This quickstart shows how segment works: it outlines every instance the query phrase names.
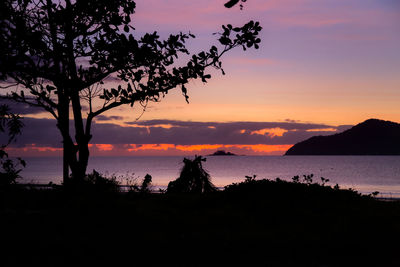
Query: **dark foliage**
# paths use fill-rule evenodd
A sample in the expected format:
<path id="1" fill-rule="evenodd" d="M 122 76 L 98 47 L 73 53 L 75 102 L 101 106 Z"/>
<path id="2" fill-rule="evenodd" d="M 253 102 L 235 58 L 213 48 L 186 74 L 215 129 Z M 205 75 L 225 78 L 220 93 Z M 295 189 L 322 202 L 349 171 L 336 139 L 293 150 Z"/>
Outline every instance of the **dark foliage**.
<path id="1" fill-rule="evenodd" d="M 323 177 L 320 178 L 321 183 L 313 182 L 313 173 L 308 175 L 303 175 L 302 179 L 298 176 L 294 176 L 291 181 L 287 181 L 277 178 L 275 180 L 265 179 L 256 179 L 255 175 L 246 177 L 245 181 L 238 183 L 234 183 L 225 187 L 224 192 L 229 195 L 240 195 L 244 196 L 252 195 L 252 197 L 259 197 L 271 199 L 280 199 L 284 201 L 284 199 L 298 199 L 302 201 L 314 200 L 323 201 L 340 201 L 343 203 L 350 200 L 355 201 L 364 198 L 369 199 L 377 196 L 380 192 L 375 192 L 369 195 L 363 195 L 353 189 L 340 189 L 338 185 L 333 186 L 325 185 L 330 180 Z"/>
<path id="2" fill-rule="evenodd" d="M 132 195 L 124 193 L 112 194 L 66 194 L 64 190 L 29 190 L 10 193 L 6 192 L 0 199 L 0 227 L 2 231 L 2 241 L 7 245 L 2 250 L 2 265 L 42 265 L 46 264 L 73 265 L 77 263 L 91 265 L 114 265 L 207 266 L 211 264 L 218 266 L 398 266 L 398 246 L 392 241 L 400 239 L 400 203 L 379 201 L 371 197 L 365 197 L 347 190 L 327 188 L 312 181 L 306 182 L 303 177 L 298 177 L 298 182 L 257 180 L 255 176 L 248 176 L 245 182 L 234 185 L 225 191 L 218 191 L 212 194 L 136 194 Z"/>
<path id="3" fill-rule="evenodd" d="M 21 133 L 21 131 L 23 124 L 19 115 L 12 113 L 9 109 L 7 105 L 0 105 L 0 133 L 8 135 L 8 140 L 6 144 L 1 144 L 0 149 L 0 189 L 4 189 L 9 186 L 15 184 L 18 178 L 21 178 L 20 173 L 23 167 L 27 166 L 26 165 L 25 161 L 20 158 L 13 160 L 9 158 L 7 153 L 5 150 L 7 146 L 14 140 L 15 140 L 17 135 Z"/>
<path id="4" fill-rule="evenodd" d="M 142 184 L 140 188 L 140 192 L 143 193 L 149 193 L 151 192 L 151 188 L 152 176 L 148 174 L 146 174 L 142 182 Z"/>
<path id="5" fill-rule="evenodd" d="M 243 9 L 243 4 L 241 4 L 245 2 L 248 0 L 231 0 L 227 2 L 223 5 L 227 8 L 231 8 L 240 2 L 241 2 L 240 5 L 240 9 Z"/>
<path id="6" fill-rule="evenodd" d="M 1 149 L 3 149 L 13 141 L 15 140 L 17 135 L 21 134 L 21 131 L 24 125 L 23 124 L 21 120 L 21 117 L 17 114 L 12 113 L 7 105 L 2 104 L 1 106 L 0 104 L 0 133 L 5 133 L 8 137 L 8 141 L 4 144 L 0 144 Z"/>
<path id="7" fill-rule="evenodd" d="M 201 156 L 194 156 L 196 157 L 192 160 L 185 158 L 183 159 L 184 166 L 183 166 L 179 177 L 174 181 L 172 181 L 168 184 L 167 193 L 205 193 L 212 192 L 216 191 L 216 187 L 212 184 L 210 176 L 204 169 L 202 165 L 202 162 L 207 160 Z"/>
<path id="8" fill-rule="evenodd" d="M 0 150 L 0 189 L 3 189 L 11 185 L 13 185 L 17 183 L 17 179 L 21 178 L 20 173 L 22 170 L 26 165 L 25 161 L 18 157 L 15 161 L 8 158 L 7 154 L 2 150 Z"/>
<path id="9" fill-rule="evenodd" d="M 151 185 L 152 181 L 152 177 L 150 174 L 146 174 L 143 180 L 142 181 L 141 185 L 137 184 L 136 182 L 130 183 L 129 184 L 129 188 L 128 192 L 132 194 L 136 194 L 138 193 L 142 195 L 144 194 L 148 194 L 152 192 L 152 187 Z"/>
<path id="10" fill-rule="evenodd" d="M 78 178 L 72 177 L 66 181 L 63 185 L 66 191 L 87 193 L 94 192 L 104 193 L 105 192 L 115 193 L 120 192 L 120 183 L 115 176 L 107 177 L 94 170 L 90 174 L 86 175 L 83 179 L 79 177 Z"/>

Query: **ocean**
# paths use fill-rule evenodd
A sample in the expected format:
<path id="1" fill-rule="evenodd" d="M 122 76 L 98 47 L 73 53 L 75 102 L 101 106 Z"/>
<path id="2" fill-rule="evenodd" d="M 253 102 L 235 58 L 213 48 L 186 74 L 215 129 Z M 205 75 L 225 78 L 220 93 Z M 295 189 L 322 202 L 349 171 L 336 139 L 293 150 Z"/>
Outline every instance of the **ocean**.
<path id="1" fill-rule="evenodd" d="M 400 197 L 400 156 L 207 156 L 207 161 L 203 163 L 204 168 L 208 171 L 212 178 L 212 182 L 219 187 L 244 180 L 246 175 L 257 175 L 257 178 L 263 178 L 274 179 L 278 177 L 285 180 L 291 180 L 292 176 L 314 174 L 314 182 L 320 182 L 320 176 L 329 179 L 328 186 L 337 184 L 342 188 L 352 188 L 362 193 L 367 194 L 376 191 L 380 192 L 380 197 Z M 163 188 L 167 186 L 169 181 L 176 179 L 183 164 L 181 156 L 140 156 L 136 157 L 92 157 L 89 162 L 88 173 L 94 169 L 99 172 L 110 176 L 115 174 L 122 184 L 126 183 L 126 179 L 135 180 L 139 183 L 147 173 L 153 176 L 153 186 Z M 62 159 L 57 157 L 34 157 L 25 159 L 28 165 L 21 173 L 20 183 L 29 183 L 46 184 L 50 182 L 60 184 L 62 180 Z"/>

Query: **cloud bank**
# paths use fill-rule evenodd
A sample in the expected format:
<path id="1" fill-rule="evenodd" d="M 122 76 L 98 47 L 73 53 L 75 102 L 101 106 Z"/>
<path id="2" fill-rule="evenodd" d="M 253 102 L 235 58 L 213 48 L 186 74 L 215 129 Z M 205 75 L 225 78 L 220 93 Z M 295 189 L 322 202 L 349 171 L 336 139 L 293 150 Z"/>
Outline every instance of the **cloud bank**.
<path id="1" fill-rule="evenodd" d="M 91 149 L 98 153 L 114 151 L 115 153 L 124 151 L 140 153 L 147 151 L 182 151 L 189 152 L 205 150 L 209 151 L 221 148 L 227 149 L 232 148 L 247 150 L 260 153 L 270 151 L 284 151 L 294 144 L 312 136 L 333 134 L 348 128 L 350 126 L 336 126 L 321 124 L 293 122 L 289 120 L 281 122 L 203 122 L 168 120 L 151 120 L 128 122 L 121 124 L 108 122 L 106 117 L 102 117 L 100 121 L 94 122 L 92 129 L 93 136 Z M 51 119 L 24 118 L 23 121 L 25 125 L 22 135 L 18 137 L 17 141 L 11 145 L 16 149 L 34 150 L 38 152 L 51 151 L 59 151 L 62 146 L 62 139 L 56 127 L 56 121 Z M 1 136 L 1 140 L 5 141 L 5 136 Z M 110 116 L 109 120 L 116 119 Z"/>

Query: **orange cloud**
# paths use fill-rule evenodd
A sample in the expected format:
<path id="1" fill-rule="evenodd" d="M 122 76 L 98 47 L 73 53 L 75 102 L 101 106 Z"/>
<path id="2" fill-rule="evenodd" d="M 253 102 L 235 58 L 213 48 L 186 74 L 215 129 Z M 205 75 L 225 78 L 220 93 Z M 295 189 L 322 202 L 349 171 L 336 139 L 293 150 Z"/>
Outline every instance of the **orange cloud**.
<path id="1" fill-rule="evenodd" d="M 288 150 L 289 148 L 293 146 L 294 145 L 272 145 L 259 144 L 255 145 L 225 145 L 226 148 L 235 148 L 244 149 L 256 152 L 261 152 L 267 154 L 269 154 L 273 152 L 284 152 Z"/>
<path id="2" fill-rule="evenodd" d="M 272 138 L 275 137 L 279 136 L 279 137 L 283 136 L 284 132 L 285 133 L 289 131 L 284 129 L 277 127 L 273 128 L 269 128 L 261 129 L 256 131 L 252 131 L 251 134 L 265 135 L 266 134 Z"/>
<path id="3" fill-rule="evenodd" d="M 338 130 L 334 128 L 322 128 L 320 129 L 309 129 L 305 131 L 309 132 L 313 132 L 326 131 L 330 131 L 334 132 Z"/>
<path id="4" fill-rule="evenodd" d="M 43 146 L 38 146 L 35 144 L 30 144 L 21 148 L 15 147 L 8 147 L 7 149 L 7 153 L 11 156 L 31 157 L 42 156 L 57 156 L 61 155 L 63 149 L 62 148 Z"/>
<path id="5" fill-rule="evenodd" d="M 133 144 L 129 144 L 130 148 L 127 149 L 127 151 L 132 152 L 132 151 L 149 150 L 167 150 L 176 146 L 172 144 L 145 144 L 139 145 Z"/>
<path id="6" fill-rule="evenodd" d="M 101 151 L 109 151 L 113 150 L 114 146 L 111 144 L 96 144 L 96 148 L 100 150 Z"/>
<path id="7" fill-rule="evenodd" d="M 203 144 L 201 145 L 178 145 L 175 147 L 177 150 L 186 151 L 199 151 L 204 150 L 217 149 L 221 147 L 223 147 L 223 145 L 216 144 L 216 145 Z"/>
<path id="8" fill-rule="evenodd" d="M 47 152 L 47 151 L 51 152 L 62 151 L 62 148 L 46 147 L 36 147 L 33 143 L 33 146 L 26 148 L 25 146 L 24 151 L 31 150 L 37 150 L 39 152 Z"/>
<path id="9" fill-rule="evenodd" d="M 170 124 L 153 124 L 155 125 L 151 125 L 151 127 L 157 127 L 162 128 L 169 129 L 173 127 L 177 127 L 179 126 L 174 126 Z M 132 127 L 141 128 L 145 128 L 149 130 L 150 127 L 146 125 L 134 124 L 130 124 L 127 126 Z"/>

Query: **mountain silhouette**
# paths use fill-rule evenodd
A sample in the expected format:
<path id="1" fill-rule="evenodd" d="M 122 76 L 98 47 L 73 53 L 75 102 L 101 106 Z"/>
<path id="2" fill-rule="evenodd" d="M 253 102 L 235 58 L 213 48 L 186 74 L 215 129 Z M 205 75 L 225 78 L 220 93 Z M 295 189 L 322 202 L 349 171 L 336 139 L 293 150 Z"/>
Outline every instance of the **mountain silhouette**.
<path id="1" fill-rule="evenodd" d="M 341 133 L 327 136 L 315 136 L 296 144 L 287 151 L 284 155 L 400 155 L 400 124 L 389 121 L 387 121 L 376 119 L 369 119 Z"/>

